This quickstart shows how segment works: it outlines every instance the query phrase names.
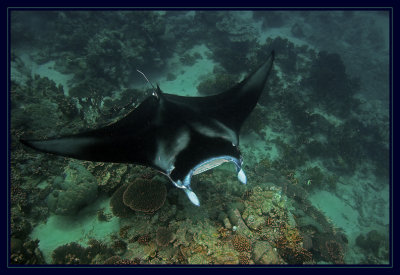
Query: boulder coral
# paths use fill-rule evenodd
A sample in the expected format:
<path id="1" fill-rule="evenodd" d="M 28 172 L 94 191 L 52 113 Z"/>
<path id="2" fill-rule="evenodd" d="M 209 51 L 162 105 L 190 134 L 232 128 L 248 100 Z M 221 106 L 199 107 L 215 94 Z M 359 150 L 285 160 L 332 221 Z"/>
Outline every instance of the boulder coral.
<path id="1" fill-rule="evenodd" d="M 115 191 L 111 198 L 110 203 L 111 209 L 113 214 L 118 217 L 123 218 L 124 218 L 128 217 L 134 213 L 134 211 L 123 203 L 123 195 L 127 187 L 127 185 L 125 184 Z"/>
<path id="2" fill-rule="evenodd" d="M 167 191 L 164 183 L 156 179 L 149 180 L 143 178 L 139 178 L 132 182 L 133 183 L 123 185 L 115 191 L 111 198 L 110 203 L 111 208 L 114 215 L 121 218 L 125 218 L 130 216 L 136 211 L 148 213 L 153 213 L 163 206 L 165 202 Z"/>
<path id="3" fill-rule="evenodd" d="M 72 160 L 64 171 L 64 177 L 56 177 L 53 183 L 55 189 L 48 197 L 48 206 L 50 210 L 59 215 L 72 215 L 77 213 L 80 209 L 94 201 L 97 197 L 97 182 L 94 176 L 78 161 Z"/>
<path id="4" fill-rule="evenodd" d="M 156 234 L 156 241 L 159 246 L 167 246 L 172 242 L 174 241 L 175 237 L 174 233 L 170 230 L 167 228 L 163 227 L 159 227 Z"/>
<path id="5" fill-rule="evenodd" d="M 167 192 L 165 185 L 161 182 L 157 180 L 153 180 L 149 181 L 144 179 L 137 179 L 128 186 L 125 191 L 123 195 L 123 203 L 131 208 L 132 210 L 145 212 L 150 213 L 154 212 L 160 208 L 161 208 L 165 201 Z"/>

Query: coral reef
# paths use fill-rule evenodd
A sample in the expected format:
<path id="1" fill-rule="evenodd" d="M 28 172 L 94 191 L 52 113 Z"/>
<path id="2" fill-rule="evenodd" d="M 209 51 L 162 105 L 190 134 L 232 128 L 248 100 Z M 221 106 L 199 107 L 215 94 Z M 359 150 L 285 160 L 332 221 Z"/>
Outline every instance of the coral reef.
<path id="1" fill-rule="evenodd" d="M 114 193 L 111 198 L 110 203 L 111 209 L 114 215 L 123 218 L 131 216 L 136 211 L 152 214 L 163 206 L 166 198 L 166 188 L 164 182 L 158 178 L 153 178 L 153 173 L 144 173 L 141 178 L 137 178 L 131 183 L 120 186 Z"/>
<path id="2" fill-rule="evenodd" d="M 217 45 L 222 45 L 229 43 L 230 47 L 218 47 L 213 50 L 213 59 L 218 62 L 230 73 L 236 73 L 244 71 L 243 65 L 241 66 L 237 64 L 246 64 L 246 53 L 254 46 L 255 38 L 254 34 L 255 30 L 253 26 L 247 23 L 245 19 L 242 18 L 236 13 L 223 14 L 222 12 L 215 17 L 219 19 L 214 23 L 218 33 Z"/>
<path id="3" fill-rule="evenodd" d="M 108 213 L 105 212 L 105 208 L 104 208 L 97 210 L 97 218 L 98 220 L 103 222 L 107 222 L 112 218 L 112 214 Z"/>
<path id="4" fill-rule="evenodd" d="M 53 251 L 52 257 L 53 259 L 53 263 L 56 264 L 67 264 L 71 265 L 84 264 L 89 264 L 89 259 L 87 255 L 86 256 L 86 251 L 83 247 L 76 243 L 69 243 L 69 244 L 59 247 Z"/>
<path id="5" fill-rule="evenodd" d="M 108 194 L 112 194 L 120 185 L 121 181 L 130 170 L 128 170 L 128 166 L 123 164 L 106 163 L 100 162 L 91 162 L 85 161 L 83 164 L 87 169 L 89 171 L 94 175 L 98 183 L 99 190 Z"/>
<path id="6" fill-rule="evenodd" d="M 232 243 L 236 251 L 237 250 L 239 252 L 249 252 L 249 254 L 252 250 L 252 247 L 250 241 L 245 237 L 239 234 L 235 234 L 232 239 Z"/>
<path id="7" fill-rule="evenodd" d="M 270 12 L 266 13 L 255 10 L 252 15 L 254 19 L 263 21 L 262 22 L 262 27 L 263 29 L 272 28 L 277 28 L 281 26 L 285 23 L 284 17 L 285 17 L 284 13 L 282 11 L 278 11 L 272 10 Z"/>
<path id="8" fill-rule="evenodd" d="M 345 66 L 340 56 L 335 53 L 329 53 L 322 51 L 318 55 L 312 66 L 309 78 L 304 80 L 306 84 L 310 86 L 313 92 L 314 101 L 315 100 L 324 102 L 331 112 L 341 117 L 348 115 L 350 109 L 355 103 L 352 97 L 359 88 L 359 80 L 350 78 L 346 73 Z"/>
<path id="9" fill-rule="evenodd" d="M 197 53 L 191 54 L 187 53 L 180 57 L 180 60 L 183 65 L 190 66 L 194 65 L 196 63 L 197 59 L 202 59 L 202 58 L 201 54 Z"/>
<path id="10" fill-rule="evenodd" d="M 271 264 L 283 264 L 285 263 L 281 258 L 278 253 L 277 249 L 271 246 L 271 244 L 267 241 L 256 241 L 254 245 L 253 253 L 252 254 L 252 258 L 256 264 L 270 265 Z"/>
<path id="11" fill-rule="evenodd" d="M 39 240 L 32 241 L 32 240 L 24 242 L 19 239 L 15 238 L 11 238 L 10 243 L 10 263 L 18 265 L 40 265 L 45 263 L 43 256 L 38 247 Z"/>
<path id="12" fill-rule="evenodd" d="M 134 211 L 129 207 L 124 204 L 123 199 L 123 195 L 127 187 L 127 183 L 115 191 L 111 198 L 110 202 L 110 206 L 113 214 L 118 217 L 123 218 L 124 218 L 128 217 L 134 213 Z"/>
<path id="13" fill-rule="evenodd" d="M 117 239 L 111 244 L 111 248 L 114 254 L 120 255 L 124 254 L 127 248 L 127 245 L 123 240 Z"/>
<path id="14" fill-rule="evenodd" d="M 269 120 L 268 119 L 268 110 L 264 108 L 260 108 L 258 104 L 253 110 L 249 117 L 245 122 L 243 125 L 243 131 L 246 132 L 254 131 L 257 134 L 263 139 L 265 138 L 265 126 L 268 125 Z"/>
<path id="15" fill-rule="evenodd" d="M 174 11 L 13 11 L 11 18 L 11 52 L 10 99 L 11 113 L 10 234 L 10 264 L 45 264 L 39 240 L 31 240 L 31 230 L 47 219 L 51 212 L 64 215 L 73 215 L 100 195 L 109 195 L 111 211 L 120 225 L 104 244 L 91 239 L 85 248 L 86 237 L 54 249 L 52 264 L 86 264 L 132 265 L 139 264 L 259 264 L 387 264 L 389 257 L 389 234 L 373 226 L 385 224 L 387 201 L 369 198 L 384 194 L 390 169 L 389 160 L 390 120 L 387 101 L 388 79 L 386 34 L 378 30 L 385 15 L 366 16 L 356 11 L 333 11 L 329 13 L 294 11 L 288 21 L 284 11 L 210 11 L 195 10 Z M 137 81 L 136 67 L 147 73 L 152 82 L 165 73 L 170 86 L 173 81 L 186 88 L 188 79 L 197 85 L 198 94 L 205 96 L 224 90 L 237 82 L 242 74 L 259 65 L 273 48 L 277 54 L 265 91 L 241 131 L 241 146 L 248 185 L 238 185 L 236 175 L 228 167 L 218 168 L 193 177 L 192 185 L 203 205 L 196 209 L 181 192 L 155 175 L 155 170 L 133 165 L 93 162 L 80 162 L 22 149 L 19 138 L 43 138 L 72 133 L 110 123 L 127 114 L 152 91 L 139 87 L 144 80 Z M 358 219 L 348 216 L 350 228 L 341 229 L 309 200 L 321 191 L 337 196 L 359 213 Z M 107 227 L 114 220 L 103 205 L 93 212 L 101 226 Z M 181 78 L 186 66 L 199 66 L 197 77 Z M 359 227 L 360 231 L 347 237 L 344 233 Z M 207 50 L 201 54 L 193 50 L 200 45 Z M 360 28 L 347 28 L 350 22 Z"/>
<path id="16" fill-rule="evenodd" d="M 114 249 L 107 247 L 107 245 L 98 241 L 94 239 L 88 240 L 88 246 L 84 247 L 79 244 L 75 242 L 70 243 L 60 246 L 54 250 L 52 254 L 53 264 L 81 265 L 86 264 L 103 264 L 106 260 L 115 255 Z"/>
<path id="17" fill-rule="evenodd" d="M 24 218 L 23 212 L 14 210 L 11 216 L 10 221 L 11 235 L 16 238 L 21 239 L 25 238 L 31 231 L 32 229 L 31 222 L 30 224 L 29 220 L 25 219 Z"/>
<path id="18" fill-rule="evenodd" d="M 159 246 L 167 246 L 174 241 L 175 237 L 174 233 L 170 230 L 167 228 L 163 227 L 159 227 L 157 230 L 156 235 L 156 241 Z"/>
<path id="19" fill-rule="evenodd" d="M 279 228 L 279 235 L 276 241 L 276 246 L 279 251 L 279 253 L 286 262 L 290 264 L 302 264 L 311 261 L 312 257 L 311 253 L 302 247 L 301 243 L 302 239 L 299 232 L 296 228 L 291 227 L 285 223 L 282 223 Z"/>
<path id="20" fill-rule="evenodd" d="M 11 88 L 12 92 L 10 96 L 14 106 L 13 115 L 11 121 L 14 129 L 25 132 L 33 130 L 38 137 L 44 137 L 55 130 L 61 130 L 61 124 L 66 125 L 76 116 L 78 111 L 72 101 L 64 95 L 63 89 L 62 85 L 57 86 L 55 82 L 46 77 L 42 77 L 38 75 L 34 75 L 33 77 L 29 74 L 27 81 L 24 83 L 12 83 Z M 73 125 L 68 125 L 64 131 Z"/>
<path id="21" fill-rule="evenodd" d="M 135 265 L 140 264 L 140 259 L 136 259 L 132 260 L 128 259 L 122 259 L 121 257 L 117 256 L 113 256 L 107 259 L 107 260 L 102 263 L 105 265 Z"/>
<path id="22" fill-rule="evenodd" d="M 389 246 L 387 240 L 387 236 L 376 230 L 370 230 L 366 235 L 362 234 L 359 235 L 356 239 L 356 245 L 367 252 L 372 253 L 375 258 L 385 258 L 387 255 L 389 250 Z"/>
<path id="23" fill-rule="evenodd" d="M 79 162 L 72 160 L 64 171 L 64 178 L 60 177 L 56 177 L 53 183 L 54 188 L 53 192 L 48 195 L 48 205 L 50 210 L 57 214 L 64 215 L 71 215 L 76 213 L 83 207 L 89 204 L 95 200 L 97 196 L 97 182 L 94 176 L 88 171 Z"/>
<path id="24" fill-rule="evenodd" d="M 250 258 L 250 254 L 245 252 L 243 252 L 239 254 L 239 264 L 243 265 L 247 265 L 250 264 L 251 260 Z"/>
<path id="25" fill-rule="evenodd" d="M 304 185 L 306 186 L 314 188 L 322 188 L 319 186 L 323 183 L 324 179 L 324 176 L 320 168 L 316 166 L 315 166 L 307 169 L 306 170 L 305 172 L 306 178 L 310 181 L 309 184 Z"/>
<path id="26" fill-rule="evenodd" d="M 131 208 L 132 210 L 145 212 L 150 213 L 154 212 L 161 208 L 165 201 L 166 197 L 166 188 L 164 182 L 154 179 L 150 181 L 142 179 L 137 179 L 128 186 L 124 192 L 123 197 L 123 203 Z"/>
<path id="27" fill-rule="evenodd" d="M 199 94 L 204 95 L 210 95 L 219 93 L 226 90 L 236 84 L 237 79 L 234 75 L 218 73 L 209 77 L 204 80 L 197 86 L 197 90 Z"/>
<path id="28" fill-rule="evenodd" d="M 326 249 L 330 257 L 331 261 L 335 264 L 344 264 L 344 252 L 342 247 L 339 243 L 334 240 L 330 240 L 325 243 Z"/>
<path id="29" fill-rule="evenodd" d="M 150 235 L 148 234 L 144 234 L 146 235 L 139 236 L 139 238 L 137 240 L 138 243 L 142 245 L 147 245 L 151 239 Z"/>
<path id="30" fill-rule="evenodd" d="M 252 233 L 243 220 L 239 210 L 234 208 L 228 210 L 228 216 L 231 222 L 231 223 L 235 225 L 235 231 L 248 237 L 252 237 L 253 235 Z"/>

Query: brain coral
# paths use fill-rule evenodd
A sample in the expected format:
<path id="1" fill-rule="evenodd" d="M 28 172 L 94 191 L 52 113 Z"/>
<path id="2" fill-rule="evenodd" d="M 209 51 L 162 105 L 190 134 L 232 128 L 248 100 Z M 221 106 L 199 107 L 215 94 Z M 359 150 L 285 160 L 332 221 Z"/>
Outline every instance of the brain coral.
<path id="1" fill-rule="evenodd" d="M 162 182 L 155 179 L 151 180 L 137 179 L 128 186 L 123 194 L 123 203 L 128 206 L 132 209 L 136 211 L 140 211 L 144 212 L 151 213 L 159 209 L 164 204 L 166 197 L 167 191 L 165 186 Z"/>
<path id="2" fill-rule="evenodd" d="M 123 203 L 123 195 L 127 187 L 127 185 L 122 185 L 120 188 L 115 191 L 111 198 L 110 203 L 111 209 L 113 214 L 118 217 L 122 218 L 127 217 L 132 214 L 134 213 L 131 208 L 130 208 Z"/>
<path id="3" fill-rule="evenodd" d="M 159 246 L 166 246 L 174 240 L 174 236 L 173 232 L 168 229 L 164 227 L 159 227 L 156 233 L 156 241 Z"/>

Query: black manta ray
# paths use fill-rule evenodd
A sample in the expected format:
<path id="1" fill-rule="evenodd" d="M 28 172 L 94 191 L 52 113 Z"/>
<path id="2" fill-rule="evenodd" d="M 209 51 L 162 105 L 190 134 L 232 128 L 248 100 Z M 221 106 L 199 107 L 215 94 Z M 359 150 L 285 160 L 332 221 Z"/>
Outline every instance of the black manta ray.
<path id="1" fill-rule="evenodd" d="M 43 140 L 20 140 L 23 144 L 40 151 L 83 160 L 122 163 L 132 163 L 151 167 L 166 175 L 175 186 L 184 190 L 193 204 L 200 206 L 199 200 L 190 187 L 191 177 L 226 162 L 231 162 L 235 164 L 239 181 L 246 184 L 247 180 L 242 167 L 243 162 L 239 149 L 239 132 L 243 123 L 255 106 L 263 90 L 274 60 L 274 52 L 272 52 L 266 61 L 255 71 L 242 81 L 226 91 L 216 95 L 201 97 L 187 97 L 163 93 L 158 86 L 152 95 L 147 97 L 140 105 L 119 121 L 105 127 L 77 134 Z"/>

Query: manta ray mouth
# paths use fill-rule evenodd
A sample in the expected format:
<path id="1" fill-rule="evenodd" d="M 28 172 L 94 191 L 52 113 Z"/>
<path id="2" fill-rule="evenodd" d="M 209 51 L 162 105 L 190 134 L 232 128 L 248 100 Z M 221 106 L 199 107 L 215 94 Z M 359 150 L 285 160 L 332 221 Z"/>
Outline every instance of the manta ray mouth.
<path id="1" fill-rule="evenodd" d="M 225 155 L 223 156 L 213 157 L 202 161 L 193 167 L 185 177 L 183 182 L 180 180 L 174 181 L 171 179 L 172 183 L 177 187 L 183 189 L 191 202 L 196 206 L 200 206 L 200 202 L 196 194 L 192 190 L 190 185 L 192 176 L 199 174 L 214 168 L 224 163 L 231 162 L 235 164 L 237 174 L 238 178 L 241 183 L 245 184 L 247 183 L 247 179 L 242 167 L 243 162 L 241 158 L 240 159 L 230 156 Z"/>

